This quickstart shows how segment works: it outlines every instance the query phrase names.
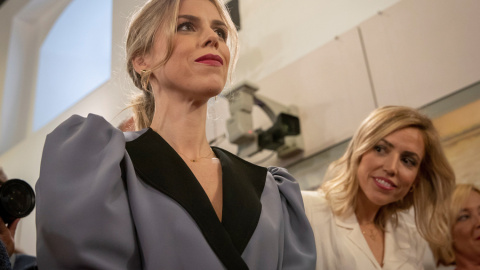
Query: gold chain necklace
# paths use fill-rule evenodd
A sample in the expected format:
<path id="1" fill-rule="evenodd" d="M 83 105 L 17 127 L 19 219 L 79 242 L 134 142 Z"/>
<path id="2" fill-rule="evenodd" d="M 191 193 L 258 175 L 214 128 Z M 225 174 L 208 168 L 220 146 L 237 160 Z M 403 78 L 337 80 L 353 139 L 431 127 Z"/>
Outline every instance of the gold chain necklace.
<path id="1" fill-rule="evenodd" d="M 362 230 L 362 232 L 365 236 L 366 235 L 374 241 L 376 240 L 377 232 L 374 233 L 374 229 L 370 228 L 369 231 L 371 233 L 367 234 L 365 230 Z"/>
<path id="2" fill-rule="evenodd" d="M 184 156 L 188 160 L 195 163 L 196 162 L 200 161 L 199 160 L 208 158 L 213 154 L 214 154 L 212 149 L 210 147 L 210 152 L 205 156 L 197 157 L 199 158 L 192 159 L 182 153 L 181 154 L 178 150 L 177 152 L 181 155 Z"/>
<path id="3" fill-rule="evenodd" d="M 367 236 L 374 241 L 376 240 L 376 237 L 378 233 L 373 230 L 377 227 L 376 226 L 373 228 L 362 228 L 362 226 L 366 227 L 372 224 L 374 224 L 374 222 L 371 222 L 361 225 L 359 223 L 362 233 Z M 367 229 L 368 231 L 370 233 L 367 233 Z"/>

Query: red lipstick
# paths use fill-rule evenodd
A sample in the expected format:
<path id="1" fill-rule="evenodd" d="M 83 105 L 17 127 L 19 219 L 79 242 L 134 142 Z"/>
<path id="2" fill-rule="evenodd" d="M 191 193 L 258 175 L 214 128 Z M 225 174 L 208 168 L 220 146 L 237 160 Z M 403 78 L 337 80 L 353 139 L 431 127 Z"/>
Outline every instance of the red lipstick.
<path id="1" fill-rule="evenodd" d="M 196 59 L 195 62 L 196 62 L 212 66 L 222 66 L 223 64 L 223 60 L 220 56 L 212 54 L 206 54 Z"/>

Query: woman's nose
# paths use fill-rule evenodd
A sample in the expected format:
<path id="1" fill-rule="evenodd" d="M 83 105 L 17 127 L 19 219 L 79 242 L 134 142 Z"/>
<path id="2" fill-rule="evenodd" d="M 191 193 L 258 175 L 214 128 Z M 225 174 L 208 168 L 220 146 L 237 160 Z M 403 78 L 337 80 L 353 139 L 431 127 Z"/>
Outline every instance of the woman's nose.
<path id="1" fill-rule="evenodd" d="M 480 229 L 480 213 L 479 213 L 472 215 L 473 221 L 473 225 L 474 223 L 475 228 Z"/>
<path id="2" fill-rule="evenodd" d="M 397 155 L 391 154 L 385 159 L 383 166 L 384 171 L 390 176 L 393 176 L 397 174 L 397 166 L 399 157 Z"/>
<path id="3" fill-rule="evenodd" d="M 219 37 L 217 33 L 212 29 L 208 29 L 210 30 L 206 30 L 206 36 L 204 41 L 203 44 L 204 47 L 211 46 L 217 49 L 218 49 L 219 45 Z"/>

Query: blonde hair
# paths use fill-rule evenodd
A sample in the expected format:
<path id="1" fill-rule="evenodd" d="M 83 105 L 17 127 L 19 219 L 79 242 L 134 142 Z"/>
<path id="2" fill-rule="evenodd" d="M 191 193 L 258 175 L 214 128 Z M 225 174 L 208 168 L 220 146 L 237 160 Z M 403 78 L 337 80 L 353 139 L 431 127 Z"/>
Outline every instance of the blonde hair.
<path id="1" fill-rule="evenodd" d="M 458 215 L 462 208 L 465 204 L 469 196 L 472 192 L 476 192 L 480 195 L 480 188 L 472 184 L 457 184 L 452 196 L 451 201 L 450 207 L 448 213 L 448 220 L 450 224 L 450 237 L 448 245 L 431 248 L 434 255 L 438 260 L 436 261 L 440 264 L 447 265 L 453 265 L 456 263 L 455 252 L 453 246 L 453 240 L 451 236 L 452 229 L 456 222 Z"/>
<path id="2" fill-rule="evenodd" d="M 330 165 L 327 171 L 324 183 L 321 188 L 323 189 L 335 215 L 340 216 L 355 208 L 359 185 L 356 174 L 362 156 L 376 145 L 382 139 L 392 132 L 409 127 L 417 128 L 422 133 L 425 146 L 425 155 L 420 165 L 416 180 L 413 186 L 413 192 L 409 192 L 403 199 L 381 207 L 375 218 L 375 224 L 384 230 L 387 219 L 391 218 L 394 226 L 398 224 L 398 212 L 407 209 L 413 206 L 415 210 L 415 222 L 420 233 L 432 246 L 443 245 L 448 242 L 448 233 L 449 229 L 445 214 L 448 207 L 448 202 L 455 183 L 454 173 L 443 152 L 438 134 L 430 119 L 416 110 L 408 107 L 398 106 L 386 106 L 375 110 L 364 120 L 354 135 L 344 155 Z"/>
<path id="3" fill-rule="evenodd" d="M 127 71 L 136 87 L 143 91 L 141 93 L 134 95 L 130 105 L 134 113 L 135 125 L 137 130 L 150 126 L 152 120 L 155 107 L 153 94 L 149 81 L 152 71 L 164 65 L 171 57 L 173 50 L 173 38 L 176 31 L 176 26 L 179 8 L 181 0 L 150 0 L 133 15 L 129 26 L 126 44 Z M 152 49 L 157 31 L 165 35 L 168 47 L 166 57 L 150 70 L 141 71 L 141 74 L 137 73 L 133 66 L 133 61 L 136 57 L 143 56 L 149 53 Z M 237 60 L 238 44 L 238 34 L 225 5 L 218 0 L 209 0 L 217 9 L 221 18 L 227 26 L 228 32 L 227 46 L 230 48 L 231 58 L 229 69 L 229 77 L 230 81 Z"/>

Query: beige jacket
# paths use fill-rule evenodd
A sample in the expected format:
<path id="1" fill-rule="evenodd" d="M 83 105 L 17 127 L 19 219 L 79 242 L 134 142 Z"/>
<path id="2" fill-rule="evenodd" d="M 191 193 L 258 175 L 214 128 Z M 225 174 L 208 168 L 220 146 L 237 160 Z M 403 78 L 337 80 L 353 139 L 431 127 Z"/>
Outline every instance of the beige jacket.
<path id="1" fill-rule="evenodd" d="M 384 264 L 383 268 L 379 265 L 365 240 L 353 211 L 351 213 L 341 217 L 334 216 L 323 192 L 311 191 L 302 192 L 304 201 L 306 214 L 310 222 L 314 232 L 315 240 L 317 251 L 317 259 L 316 270 L 330 269 L 357 270 L 380 269 L 424 269 L 423 264 L 423 258 L 427 245 L 425 240 L 417 232 L 413 217 L 407 213 L 403 213 L 399 214 L 399 221 L 398 225 L 395 229 L 390 222 L 386 222 Z"/>

